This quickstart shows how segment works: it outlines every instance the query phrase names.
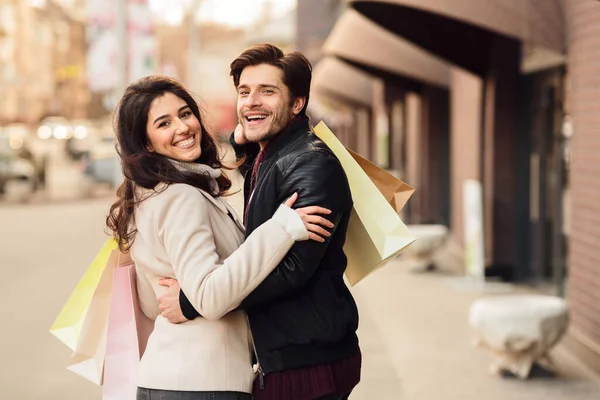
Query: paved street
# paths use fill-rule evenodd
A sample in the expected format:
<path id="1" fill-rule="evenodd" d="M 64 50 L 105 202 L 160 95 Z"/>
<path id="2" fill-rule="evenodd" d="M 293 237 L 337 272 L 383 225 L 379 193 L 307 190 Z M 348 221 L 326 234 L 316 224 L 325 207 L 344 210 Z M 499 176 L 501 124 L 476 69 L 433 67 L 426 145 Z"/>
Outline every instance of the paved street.
<path id="1" fill-rule="evenodd" d="M 560 379 L 523 382 L 502 380 L 487 373 L 490 358 L 485 352 L 471 347 L 471 336 L 466 321 L 469 306 L 477 294 L 453 291 L 442 274 L 413 274 L 405 263 L 394 262 L 353 288 L 361 313 L 360 337 L 364 356 L 363 380 L 352 396 L 352 400 L 393 399 L 424 400 L 461 400 L 465 399 L 506 400 L 585 400 L 600 399 L 600 384 L 559 348 L 554 354 L 563 375 Z M 3 281 L 0 285 L 0 317 L 3 322 L 0 340 L 0 386 L 2 399 L 101 399 L 100 389 L 65 369 L 70 351 L 48 332 L 51 323 L 104 240 L 104 219 L 110 200 L 98 199 L 81 202 L 34 206 L 0 205 L 0 231 Z"/>

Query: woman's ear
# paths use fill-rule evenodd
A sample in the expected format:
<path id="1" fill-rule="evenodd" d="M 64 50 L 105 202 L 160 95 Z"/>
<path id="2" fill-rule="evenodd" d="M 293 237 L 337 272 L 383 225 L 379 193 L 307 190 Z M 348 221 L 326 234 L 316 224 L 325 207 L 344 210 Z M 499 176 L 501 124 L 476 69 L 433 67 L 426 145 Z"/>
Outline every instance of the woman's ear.
<path id="1" fill-rule="evenodd" d="M 155 151 L 149 140 L 148 139 L 148 144 L 145 146 L 147 151 L 151 152 L 155 152 Z"/>

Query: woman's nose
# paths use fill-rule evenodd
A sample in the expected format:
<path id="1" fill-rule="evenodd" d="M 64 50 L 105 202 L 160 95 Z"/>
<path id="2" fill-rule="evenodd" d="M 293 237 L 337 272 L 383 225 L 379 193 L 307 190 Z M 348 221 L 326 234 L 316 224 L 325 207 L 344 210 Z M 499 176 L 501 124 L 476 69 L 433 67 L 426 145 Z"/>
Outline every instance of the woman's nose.
<path id="1" fill-rule="evenodd" d="M 178 120 L 178 125 L 176 128 L 176 133 L 179 134 L 184 134 L 188 132 L 189 130 L 189 126 L 183 121 L 179 119 Z"/>

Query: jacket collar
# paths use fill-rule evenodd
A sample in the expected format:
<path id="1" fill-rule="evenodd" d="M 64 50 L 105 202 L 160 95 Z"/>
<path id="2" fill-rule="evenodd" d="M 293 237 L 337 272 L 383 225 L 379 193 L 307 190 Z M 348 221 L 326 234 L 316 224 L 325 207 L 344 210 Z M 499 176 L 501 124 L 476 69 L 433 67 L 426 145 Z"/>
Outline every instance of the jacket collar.
<path id="1" fill-rule="evenodd" d="M 308 117 L 304 116 L 295 116 L 290 122 L 287 127 L 265 146 L 264 152 L 266 150 L 265 160 L 270 158 L 276 155 L 290 143 L 298 139 L 300 135 L 306 134 L 310 131 L 310 127 Z"/>

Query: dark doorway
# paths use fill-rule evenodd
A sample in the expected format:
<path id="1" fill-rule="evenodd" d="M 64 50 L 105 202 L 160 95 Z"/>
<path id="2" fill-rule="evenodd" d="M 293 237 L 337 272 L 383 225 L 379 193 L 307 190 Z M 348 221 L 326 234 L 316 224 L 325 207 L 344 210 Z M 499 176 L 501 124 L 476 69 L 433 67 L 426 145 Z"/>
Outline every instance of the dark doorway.
<path id="1" fill-rule="evenodd" d="M 516 272 L 517 279 L 535 284 L 552 280 L 556 283 L 558 293 L 562 295 L 562 287 L 564 283 L 565 267 L 566 242 L 563 232 L 562 200 L 565 184 L 565 167 L 563 155 L 563 141 L 561 131 L 563 116 L 563 89 L 564 71 L 562 67 L 520 76 L 519 114 L 519 148 L 517 156 L 517 193 L 516 197 L 518 225 L 518 262 Z"/>

